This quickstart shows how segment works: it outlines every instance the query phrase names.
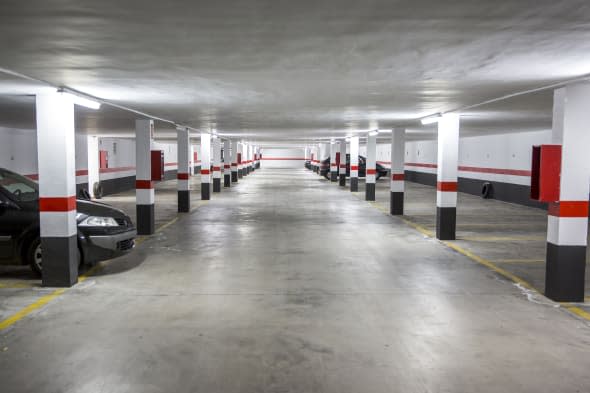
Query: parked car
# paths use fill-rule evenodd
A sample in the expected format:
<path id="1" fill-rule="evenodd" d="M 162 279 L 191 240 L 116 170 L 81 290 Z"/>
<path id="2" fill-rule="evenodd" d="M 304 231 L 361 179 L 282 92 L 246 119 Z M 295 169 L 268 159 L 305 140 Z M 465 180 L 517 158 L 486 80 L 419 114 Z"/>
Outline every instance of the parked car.
<path id="1" fill-rule="evenodd" d="M 330 157 L 329 157 L 321 162 L 320 171 L 320 175 L 321 175 L 328 179 L 330 178 Z M 366 177 L 366 158 L 359 155 L 358 162 L 358 177 Z M 384 167 L 380 164 L 376 162 L 376 180 L 384 176 L 388 176 L 388 169 Z M 350 154 L 346 154 L 346 176 L 349 177 L 350 175 Z"/>
<path id="2" fill-rule="evenodd" d="M 42 268 L 42 249 L 40 240 L 39 207 L 38 184 L 31 180 L 11 171 L 0 168 L 0 264 L 5 265 L 15 264 L 20 265 L 29 265 L 34 272 L 41 274 Z M 82 199 L 77 199 L 78 256 L 80 264 L 92 264 L 99 261 L 119 256 L 132 250 L 135 244 L 136 230 L 130 218 L 122 211 L 105 204 Z"/>

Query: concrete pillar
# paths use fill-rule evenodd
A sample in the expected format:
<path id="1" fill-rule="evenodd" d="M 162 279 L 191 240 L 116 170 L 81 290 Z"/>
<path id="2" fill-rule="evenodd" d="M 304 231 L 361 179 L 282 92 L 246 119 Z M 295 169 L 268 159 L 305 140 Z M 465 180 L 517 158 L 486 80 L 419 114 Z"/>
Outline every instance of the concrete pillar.
<path id="1" fill-rule="evenodd" d="M 344 187 L 346 186 L 346 149 L 347 143 L 345 140 L 341 140 L 343 141 L 340 141 L 340 152 L 339 173 L 339 186 Z"/>
<path id="2" fill-rule="evenodd" d="M 338 169 L 336 157 L 339 152 L 338 151 L 339 146 L 337 142 L 333 141 L 335 142 L 331 142 L 330 147 L 330 178 L 331 182 L 337 182 L 338 178 Z"/>
<path id="3" fill-rule="evenodd" d="M 252 171 L 252 147 L 253 146 L 249 145 L 247 147 L 247 172 L 249 175 Z"/>
<path id="4" fill-rule="evenodd" d="M 238 182 L 238 154 L 237 156 L 238 150 L 238 143 L 236 140 L 232 140 L 231 143 L 231 176 L 232 182 Z"/>
<path id="5" fill-rule="evenodd" d="M 213 169 L 212 167 L 213 187 L 213 192 L 217 193 L 221 191 L 221 141 L 217 136 L 213 136 L 211 144 L 212 145 Z"/>
<path id="6" fill-rule="evenodd" d="M 366 166 L 366 176 L 365 199 L 368 201 L 375 201 L 376 173 L 376 167 L 377 131 L 368 132 L 367 141 Z"/>
<path id="7" fill-rule="evenodd" d="M 230 153 L 231 149 L 230 145 L 230 141 L 231 140 L 228 139 L 224 140 L 224 160 L 223 164 L 224 172 L 223 171 L 224 177 L 224 187 L 230 187 L 231 185 L 231 177 L 232 173 L 231 166 L 231 155 Z"/>
<path id="8" fill-rule="evenodd" d="M 138 119 L 136 122 L 136 222 L 138 235 L 150 235 L 154 233 L 155 229 L 155 215 L 154 206 L 155 200 L 154 183 L 151 177 L 151 151 L 153 146 L 154 128 L 153 120 L 143 119 Z"/>
<path id="9" fill-rule="evenodd" d="M 354 136 L 350 138 L 350 192 L 358 192 L 358 167 L 359 145 L 359 136 Z"/>
<path id="10" fill-rule="evenodd" d="M 201 200 L 210 200 L 210 193 L 211 173 L 210 169 L 211 165 L 211 134 L 202 132 L 201 135 Z"/>
<path id="11" fill-rule="evenodd" d="M 189 176 L 193 176 L 194 174 L 194 167 L 196 164 L 194 160 L 194 146 L 190 144 L 190 135 L 189 137 Z"/>
<path id="12" fill-rule="evenodd" d="M 315 171 L 319 176 L 320 171 L 321 149 L 320 145 L 317 145 L 315 148 L 314 152 L 315 162 Z"/>
<path id="13" fill-rule="evenodd" d="M 403 215 L 404 211 L 404 204 L 405 174 L 404 168 L 405 158 L 405 129 L 401 128 L 397 128 L 392 131 L 391 148 L 391 162 L 390 197 L 390 215 Z"/>
<path id="14" fill-rule="evenodd" d="M 99 140 L 97 136 L 87 136 L 87 149 L 88 159 L 87 163 L 88 175 L 88 192 L 92 197 L 96 197 L 94 194 L 94 185 L 100 181 L 99 148 Z"/>
<path id="15" fill-rule="evenodd" d="M 559 179 L 559 200 L 548 205 L 548 220 L 545 295 L 554 301 L 569 302 L 584 302 L 586 254 L 588 225 L 590 164 L 588 153 L 590 146 L 590 134 L 588 130 L 590 123 L 590 112 L 588 106 L 590 102 L 590 83 L 569 85 L 554 92 L 553 144 L 561 144 L 561 171 Z"/>
<path id="16" fill-rule="evenodd" d="M 244 144 L 240 143 L 239 145 L 238 143 L 238 178 L 243 178 L 244 174 L 244 169 L 243 165 L 244 165 L 243 161 L 245 161 L 243 151 L 244 153 Z"/>
<path id="17" fill-rule="evenodd" d="M 37 249 L 42 251 L 42 286 L 69 287 L 76 283 L 78 278 L 78 262 L 76 206 L 75 143 L 74 102 L 67 94 L 54 92 L 36 96 L 37 148 L 38 154 L 40 237 L 40 242 L 35 241 L 31 246 L 33 254 L 37 254 Z"/>
<path id="18" fill-rule="evenodd" d="M 456 216 L 457 194 L 458 158 L 459 136 L 459 115 L 453 114 L 444 114 L 438 123 L 437 192 L 437 208 L 436 231 L 436 237 L 441 240 L 454 240 L 456 236 Z"/>
<path id="19" fill-rule="evenodd" d="M 178 208 L 178 212 L 190 212 L 190 164 L 189 159 L 190 155 L 189 132 L 187 128 L 177 128 L 177 148 L 178 154 L 177 159 L 178 163 L 177 176 Z"/>

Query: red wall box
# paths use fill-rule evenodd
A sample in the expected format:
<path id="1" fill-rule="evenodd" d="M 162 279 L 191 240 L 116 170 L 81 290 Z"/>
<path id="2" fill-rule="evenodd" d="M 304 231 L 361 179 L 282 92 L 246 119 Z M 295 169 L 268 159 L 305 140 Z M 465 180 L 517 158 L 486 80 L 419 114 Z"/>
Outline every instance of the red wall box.
<path id="1" fill-rule="evenodd" d="M 108 151 L 106 150 L 99 150 L 99 168 L 102 169 L 107 169 L 108 167 Z"/>
<path id="2" fill-rule="evenodd" d="M 151 150 L 151 181 L 160 181 L 164 179 L 164 151 L 160 150 Z"/>
<path id="3" fill-rule="evenodd" d="M 555 202 L 559 200 L 560 186 L 561 156 L 561 145 L 541 145 L 539 146 L 533 146 L 532 159 L 531 182 L 531 188 L 530 195 L 531 199 L 543 202 Z"/>

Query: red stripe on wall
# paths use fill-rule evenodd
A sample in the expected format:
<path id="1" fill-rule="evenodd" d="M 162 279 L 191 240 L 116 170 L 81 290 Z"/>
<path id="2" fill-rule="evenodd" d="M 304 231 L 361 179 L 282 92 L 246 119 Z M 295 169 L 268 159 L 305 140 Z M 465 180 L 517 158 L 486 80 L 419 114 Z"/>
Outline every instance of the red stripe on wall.
<path id="1" fill-rule="evenodd" d="M 76 196 L 71 196 L 67 197 L 39 197 L 39 212 L 65 212 L 72 211 L 76 209 Z"/>
<path id="2" fill-rule="evenodd" d="M 437 182 L 437 189 L 438 191 L 449 192 L 457 192 L 457 182 L 439 182 L 441 181 Z"/>
<path id="3" fill-rule="evenodd" d="M 136 180 L 136 189 L 153 189 L 154 187 L 154 185 L 153 181 L 149 180 Z"/>
<path id="4" fill-rule="evenodd" d="M 397 181 L 403 181 L 405 179 L 405 175 L 403 174 L 393 174 L 392 176 L 392 180 Z"/>
<path id="5" fill-rule="evenodd" d="M 208 169 L 201 169 L 201 175 L 206 175 L 210 174 L 210 170 Z"/>
<path id="6" fill-rule="evenodd" d="M 180 180 L 188 180 L 189 178 L 189 174 L 187 173 L 177 173 L 177 179 Z"/>
<path id="7" fill-rule="evenodd" d="M 135 170 L 136 168 L 133 166 L 130 166 L 126 167 L 122 167 L 106 168 L 102 168 L 99 170 L 101 174 L 102 173 L 106 173 L 119 172 Z"/>
<path id="8" fill-rule="evenodd" d="M 506 169 L 490 168 L 478 167 L 462 166 L 458 166 L 459 171 L 470 172 L 484 173 L 499 174 L 507 175 L 522 176 L 531 176 L 531 170 L 520 170 Z"/>
<path id="9" fill-rule="evenodd" d="M 437 168 L 437 164 L 418 163 L 406 163 L 404 164 L 405 166 L 416 167 L 433 168 Z"/>
<path id="10" fill-rule="evenodd" d="M 168 166 L 177 166 L 177 163 L 166 163 L 163 165 Z"/>
<path id="11" fill-rule="evenodd" d="M 376 173 L 376 169 L 366 169 L 366 174 L 371 175 L 375 175 Z"/>
<path id="12" fill-rule="evenodd" d="M 559 201 L 561 202 L 551 203 L 548 206 L 548 214 L 552 216 L 559 217 L 571 217 L 569 218 L 579 217 L 581 218 L 588 217 L 589 207 L 589 201 Z"/>

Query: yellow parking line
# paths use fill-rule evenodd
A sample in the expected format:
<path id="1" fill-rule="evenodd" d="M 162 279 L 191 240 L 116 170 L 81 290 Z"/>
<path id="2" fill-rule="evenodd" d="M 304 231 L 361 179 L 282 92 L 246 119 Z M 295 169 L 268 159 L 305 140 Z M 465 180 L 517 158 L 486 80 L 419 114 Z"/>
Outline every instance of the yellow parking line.
<path id="1" fill-rule="evenodd" d="M 10 282 L 0 283 L 0 289 L 17 289 L 28 288 L 32 288 L 39 285 L 33 282 L 28 282 L 24 281 L 22 282 Z"/>
<path id="2" fill-rule="evenodd" d="M 69 288 L 59 288 L 48 294 L 41 297 L 32 303 L 0 322 L 0 331 L 5 329 L 11 326 L 31 313 L 47 304 L 59 296 L 65 293 Z M 113 260 L 108 260 L 97 264 L 78 277 L 78 283 L 84 282 L 91 276 L 108 265 Z M 155 233 L 159 233 L 177 221 L 182 216 L 178 216 L 156 229 Z M 151 236 L 141 236 L 136 239 L 136 245 L 138 245 L 149 238 Z M 192 212 L 205 204 L 206 203 L 200 203 L 190 211 Z"/>
<path id="3" fill-rule="evenodd" d="M 543 263 L 546 261 L 543 259 L 502 259 L 494 261 L 494 263 Z"/>
<path id="4" fill-rule="evenodd" d="M 457 238 L 457 240 L 471 241 L 478 242 L 500 242 L 523 241 L 545 241 L 547 237 L 541 236 L 467 236 L 463 237 Z"/>
<path id="5" fill-rule="evenodd" d="M 486 267 L 511 281 L 540 295 L 544 296 L 542 292 L 538 290 L 526 281 L 515 275 L 496 265 L 491 261 L 477 255 L 455 244 L 448 241 L 440 241 L 440 243 L 456 251 L 474 261 Z M 590 321 L 590 313 L 576 306 L 574 306 L 568 303 L 559 303 L 563 308 L 584 319 Z M 403 217 L 399 216 L 398 218 L 405 223 L 417 230 L 421 233 L 429 237 L 434 237 L 434 233 L 423 226 L 415 223 Z M 369 204 L 386 215 L 390 216 L 388 211 L 383 207 L 374 202 L 370 202 Z"/>

